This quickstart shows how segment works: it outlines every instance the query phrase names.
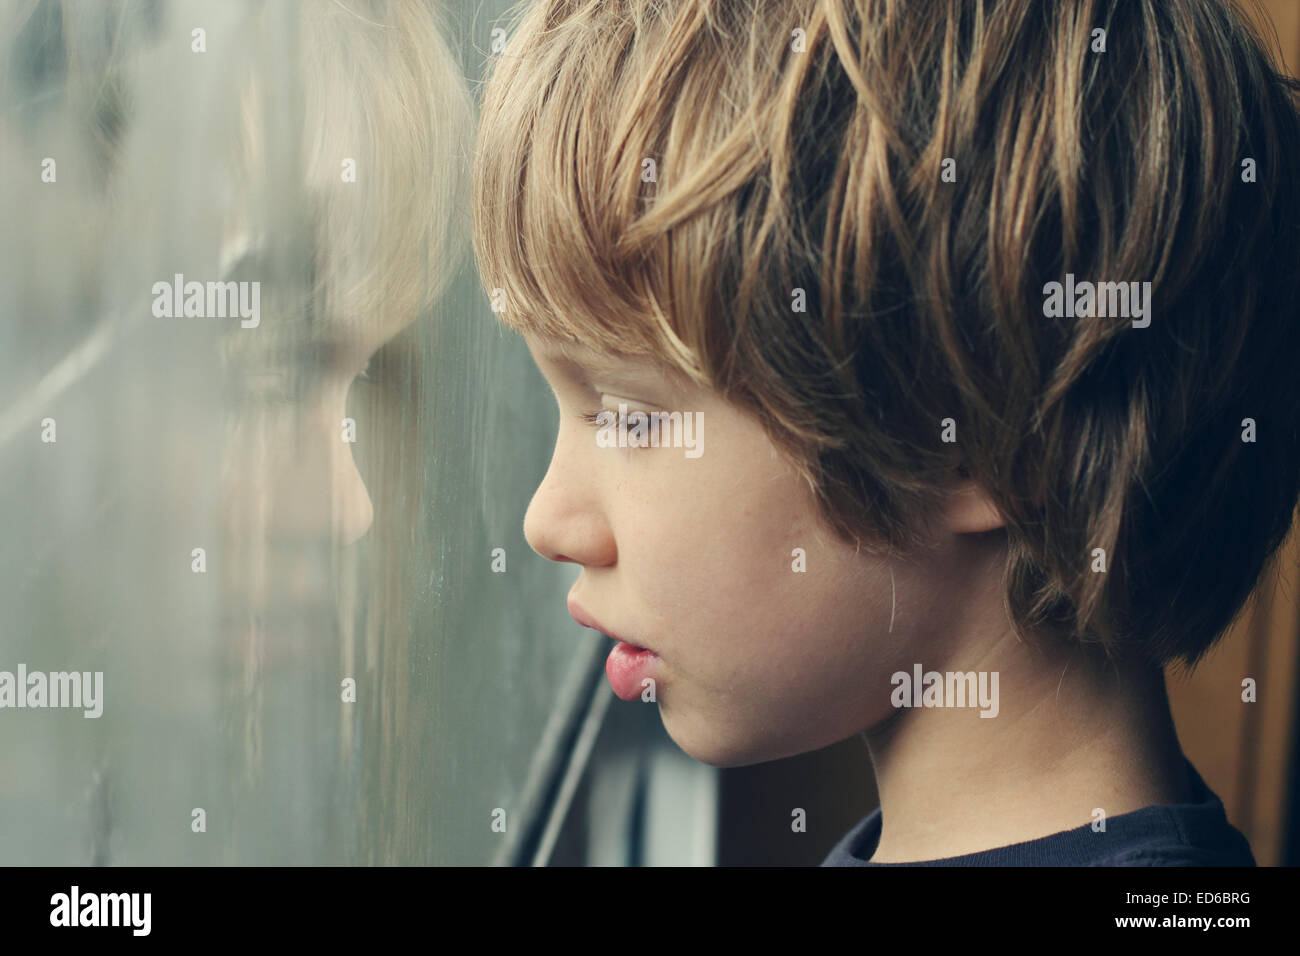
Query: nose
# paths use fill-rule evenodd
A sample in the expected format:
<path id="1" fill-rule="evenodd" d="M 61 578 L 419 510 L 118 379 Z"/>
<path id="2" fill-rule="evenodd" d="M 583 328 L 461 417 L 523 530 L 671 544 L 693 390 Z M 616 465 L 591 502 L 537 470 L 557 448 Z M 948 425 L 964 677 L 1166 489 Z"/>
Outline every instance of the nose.
<path id="1" fill-rule="evenodd" d="M 333 490 L 332 517 L 335 537 L 345 545 L 350 545 L 362 537 L 370 528 L 374 516 L 373 503 L 356 463 L 350 444 L 340 443 L 342 450 L 341 454 L 336 454 L 332 486 Z"/>
<path id="2" fill-rule="evenodd" d="M 357 464 L 353 443 L 343 441 L 340 426 L 345 413 L 341 396 L 327 394 L 287 408 L 272 406 L 251 421 L 252 433 L 233 448 L 240 459 L 232 473 L 241 477 L 232 494 L 232 524 L 241 520 L 263 526 L 265 533 L 286 542 L 305 544 L 330 540 L 343 545 L 353 544 L 369 530 L 374 518 L 373 502 Z M 362 440 L 382 441 L 383 436 L 359 428 Z"/>
<path id="3" fill-rule="evenodd" d="M 593 492 L 590 481 L 591 469 L 565 455 L 563 438 L 557 444 L 547 474 L 535 492 L 525 515 L 524 534 L 529 546 L 540 555 L 552 561 L 576 563 L 585 566 L 613 566 L 617 553 L 613 534 L 598 498 Z"/>

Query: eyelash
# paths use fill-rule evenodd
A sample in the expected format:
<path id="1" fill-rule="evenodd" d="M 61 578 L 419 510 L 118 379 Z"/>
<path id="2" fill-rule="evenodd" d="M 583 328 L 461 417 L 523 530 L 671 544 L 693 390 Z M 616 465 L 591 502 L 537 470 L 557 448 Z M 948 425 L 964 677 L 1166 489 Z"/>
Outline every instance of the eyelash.
<path id="1" fill-rule="evenodd" d="M 619 412 L 611 409 L 599 409 L 594 411 L 581 413 L 579 417 L 590 426 L 596 428 L 611 427 L 617 430 L 624 425 L 631 430 L 640 415 L 642 420 L 648 419 L 648 413 L 631 409 L 626 416 L 621 416 Z M 613 416 L 603 422 L 599 419 L 602 415 Z"/>
<path id="2" fill-rule="evenodd" d="M 598 419 L 603 415 L 612 415 L 613 419 L 612 426 L 617 427 L 619 423 L 619 413 L 614 411 L 603 409 L 590 412 L 585 412 L 580 414 L 580 418 L 589 425 L 597 428 L 604 427 L 604 423 Z"/>

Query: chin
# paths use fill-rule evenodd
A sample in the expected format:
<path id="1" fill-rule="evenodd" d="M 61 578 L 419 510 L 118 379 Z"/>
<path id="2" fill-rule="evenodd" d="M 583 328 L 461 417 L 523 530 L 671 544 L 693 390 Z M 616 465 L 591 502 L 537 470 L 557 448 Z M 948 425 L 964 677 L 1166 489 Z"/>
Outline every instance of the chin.
<path id="1" fill-rule="evenodd" d="M 669 737 L 688 755 L 699 762 L 722 769 L 741 767 L 778 760 L 817 749 L 825 744 L 810 743 L 806 745 L 786 739 L 756 736 L 748 737 L 731 737 L 721 736 L 707 726 L 681 727 L 661 709 L 661 717 Z"/>

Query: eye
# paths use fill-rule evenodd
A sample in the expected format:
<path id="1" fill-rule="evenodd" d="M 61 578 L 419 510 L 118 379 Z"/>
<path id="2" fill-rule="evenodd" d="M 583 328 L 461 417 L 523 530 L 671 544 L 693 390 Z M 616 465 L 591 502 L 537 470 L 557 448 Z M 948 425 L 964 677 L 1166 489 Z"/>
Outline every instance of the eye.
<path id="1" fill-rule="evenodd" d="M 580 418 L 588 424 L 596 428 L 607 427 L 618 427 L 618 413 L 610 410 L 602 409 L 592 412 L 585 412 L 580 414 Z"/>
<path id="2" fill-rule="evenodd" d="M 599 409 L 594 411 L 581 413 L 580 418 L 588 424 L 597 428 L 611 428 L 618 429 L 624 426 L 629 429 L 635 428 L 638 423 L 648 423 L 650 419 L 648 413 L 634 410 L 628 412 L 626 416 L 620 416 L 620 412 L 609 409 Z"/>

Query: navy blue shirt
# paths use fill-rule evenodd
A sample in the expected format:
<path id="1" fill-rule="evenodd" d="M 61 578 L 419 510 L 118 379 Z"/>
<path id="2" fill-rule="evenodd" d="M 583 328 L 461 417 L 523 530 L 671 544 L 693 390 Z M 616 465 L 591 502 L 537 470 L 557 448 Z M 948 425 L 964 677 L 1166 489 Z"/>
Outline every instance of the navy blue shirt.
<path id="1" fill-rule="evenodd" d="M 1228 822 L 1223 805 L 1188 760 L 1186 764 L 1192 789 L 1190 803 L 1150 806 L 1106 819 L 1106 831 L 1096 833 L 1089 824 L 1033 840 L 960 856 L 909 863 L 869 863 L 881 835 L 882 813 L 878 807 L 839 841 L 821 865 L 830 866 L 1256 866 L 1247 839 Z"/>

